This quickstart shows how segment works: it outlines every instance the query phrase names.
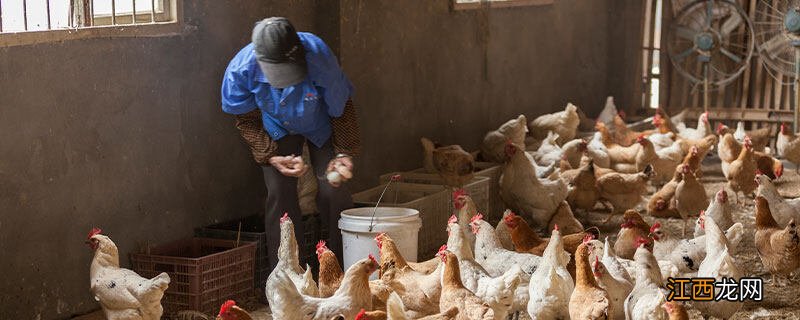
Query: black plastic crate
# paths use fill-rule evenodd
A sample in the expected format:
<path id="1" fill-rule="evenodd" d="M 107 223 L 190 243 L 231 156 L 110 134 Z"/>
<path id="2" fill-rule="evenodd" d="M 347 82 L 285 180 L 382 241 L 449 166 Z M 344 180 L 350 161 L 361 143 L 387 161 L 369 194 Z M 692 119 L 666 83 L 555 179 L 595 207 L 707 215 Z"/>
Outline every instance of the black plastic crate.
<path id="1" fill-rule="evenodd" d="M 258 297 L 262 302 L 266 302 L 265 291 L 266 280 L 270 272 L 267 258 L 268 256 L 264 221 L 262 216 L 256 215 L 199 228 L 195 230 L 195 235 L 199 237 L 230 240 L 236 240 L 240 221 L 241 223 L 241 230 L 240 241 L 256 242 L 254 287 Z"/>

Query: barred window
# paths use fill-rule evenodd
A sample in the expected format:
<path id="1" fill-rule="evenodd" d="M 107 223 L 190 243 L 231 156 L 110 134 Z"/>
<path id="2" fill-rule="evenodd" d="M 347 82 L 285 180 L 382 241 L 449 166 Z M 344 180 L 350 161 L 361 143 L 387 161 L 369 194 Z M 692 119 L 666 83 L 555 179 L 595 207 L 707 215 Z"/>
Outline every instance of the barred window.
<path id="1" fill-rule="evenodd" d="M 490 8 L 514 7 L 521 6 L 527 6 L 546 5 L 553 4 L 555 0 L 452 0 L 452 8 L 456 10 L 478 9 L 487 7 Z"/>
<path id="2" fill-rule="evenodd" d="M 147 35 L 155 35 L 166 32 L 177 32 L 177 28 L 163 28 L 164 25 L 176 25 L 180 19 L 179 15 L 181 0 L 0 0 L 0 46 L 61 40 L 91 36 L 142 35 L 142 28 L 147 30 Z M 118 27 L 100 31 L 81 31 L 92 29 L 100 29 L 108 27 Z"/>

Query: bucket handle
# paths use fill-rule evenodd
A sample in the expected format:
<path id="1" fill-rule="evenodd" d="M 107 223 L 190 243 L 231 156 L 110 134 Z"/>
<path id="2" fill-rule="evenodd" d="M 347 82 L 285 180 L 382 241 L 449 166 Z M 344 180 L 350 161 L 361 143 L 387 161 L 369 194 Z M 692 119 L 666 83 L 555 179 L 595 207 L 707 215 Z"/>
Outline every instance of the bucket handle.
<path id="1" fill-rule="evenodd" d="M 369 232 L 373 232 L 374 223 L 374 219 L 377 209 L 379 206 L 385 193 L 388 189 L 392 182 L 399 181 L 401 180 L 401 176 L 400 174 L 396 174 L 391 177 L 382 191 L 373 210 L 370 221 Z"/>

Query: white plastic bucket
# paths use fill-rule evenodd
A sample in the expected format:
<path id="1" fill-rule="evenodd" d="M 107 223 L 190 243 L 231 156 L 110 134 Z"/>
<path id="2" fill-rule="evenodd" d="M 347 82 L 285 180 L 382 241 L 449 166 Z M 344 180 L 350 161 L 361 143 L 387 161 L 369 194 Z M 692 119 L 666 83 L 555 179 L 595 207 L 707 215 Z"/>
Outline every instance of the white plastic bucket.
<path id="1" fill-rule="evenodd" d="M 407 261 L 416 262 L 418 247 L 418 233 L 422 223 L 419 217 L 419 211 L 414 209 L 390 207 L 378 207 L 374 217 L 372 231 L 369 230 L 374 207 L 365 207 L 345 210 L 341 214 L 338 225 L 342 235 L 343 247 L 343 264 L 346 270 L 349 266 L 371 254 L 377 259 L 379 258 L 379 251 L 374 239 L 378 233 L 386 233 L 394 240 L 400 252 Z M 374 280 L 377 276 L 377 272 L 370 277 Z"/>

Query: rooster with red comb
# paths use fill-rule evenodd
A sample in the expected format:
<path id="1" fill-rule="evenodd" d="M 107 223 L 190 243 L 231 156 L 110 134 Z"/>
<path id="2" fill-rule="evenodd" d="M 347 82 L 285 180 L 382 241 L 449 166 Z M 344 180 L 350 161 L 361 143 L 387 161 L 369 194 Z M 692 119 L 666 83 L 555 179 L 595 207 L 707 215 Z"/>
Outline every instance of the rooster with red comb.
<path id="1" fill-rule="evenodd" d="M 318 296 L 318 287 L 316 282 L 314 281 L 311 269 L 306 263 L 305 270 L 300 266 L 299 251 L 299 247 L 295 232 L 296 226 L 287 212 L 279 219 L 279 226 L 280 232 L 277 236 L 279 237 L 279 246 L 276 253 L 270 254 L 277 258 L 276 265 L 268 276 L 265 290 L 267 299 L 271 305 L 278 303 L 276 295 L 277 291 L 276 285 L 278 273 L 284 273 L 304 295 Z"/>
<path id="2" fill-rule="evenodd" d="M 220 308 L 220 310 L 215 320 L 253 320 L 252 316 L 246 311 L 238 306 L 234 300 L 227 300 Z"/>

